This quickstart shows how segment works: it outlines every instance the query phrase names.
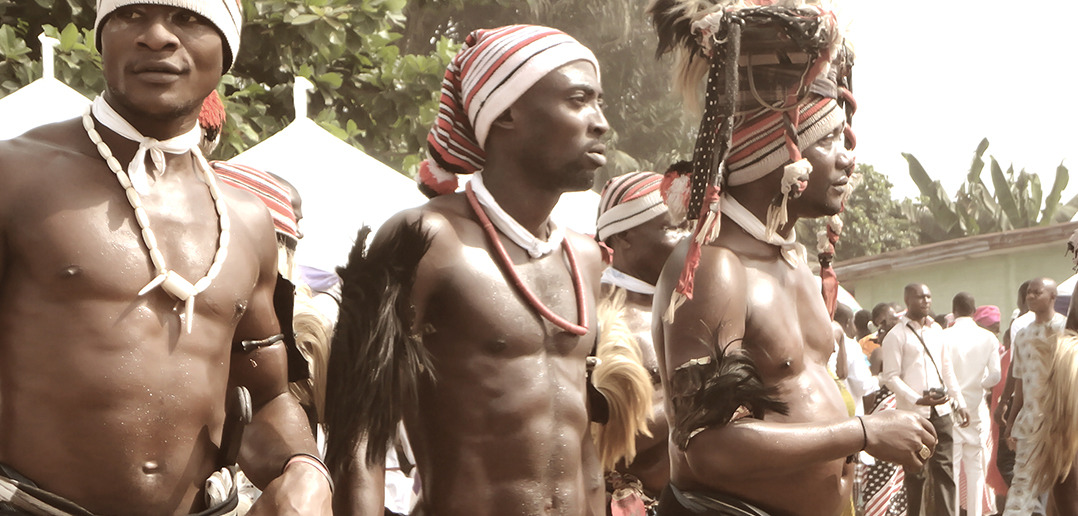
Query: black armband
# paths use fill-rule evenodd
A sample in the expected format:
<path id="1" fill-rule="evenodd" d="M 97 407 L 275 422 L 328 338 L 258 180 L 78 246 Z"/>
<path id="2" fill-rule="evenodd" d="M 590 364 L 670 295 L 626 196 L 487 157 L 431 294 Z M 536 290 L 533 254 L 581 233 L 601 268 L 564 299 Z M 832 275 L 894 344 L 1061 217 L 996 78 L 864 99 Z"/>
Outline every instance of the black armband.
<path id="1" fill-rule="evenodd" d="M 234 351 L 249 352 L 265 347 L 270 346 L 278 342 L 285 340 L 284 334 L 279 334 L 260 340 L 242 340 L 239 345 L 234 348 Z"/>

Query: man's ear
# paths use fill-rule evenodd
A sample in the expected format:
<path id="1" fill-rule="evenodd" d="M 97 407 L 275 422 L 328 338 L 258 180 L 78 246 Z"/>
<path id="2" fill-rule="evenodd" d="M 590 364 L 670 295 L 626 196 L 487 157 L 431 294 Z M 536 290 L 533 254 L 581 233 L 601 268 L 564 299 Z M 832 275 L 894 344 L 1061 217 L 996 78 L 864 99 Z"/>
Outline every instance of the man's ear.
<path id="1" fill-rule="evenodd" d="M 606 240 L 607 245 L 616 252 L 628 249 L 631 245 L 624 232 L 609 236 Z"/>
<path id="2" fill-rule="evenodd" d="M 510 130 L 514 128 L 514 118 L 512 112 L 512 106 L 504 111 L 493 120 L 492 127 L 497 127 L 504 130 Z"/>

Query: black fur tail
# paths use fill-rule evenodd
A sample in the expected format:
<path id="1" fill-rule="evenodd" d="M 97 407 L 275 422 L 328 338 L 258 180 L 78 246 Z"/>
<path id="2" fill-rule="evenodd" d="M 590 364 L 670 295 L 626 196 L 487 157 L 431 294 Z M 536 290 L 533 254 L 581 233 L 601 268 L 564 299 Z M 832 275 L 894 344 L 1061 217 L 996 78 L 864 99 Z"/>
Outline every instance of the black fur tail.
<path id="1" fill-rule="evenodd" d="M 717 350 L 712 356 L 692 361 L 679 367 L 673 375 L 670 395 L 674 405 L 676 417 L 673 438 L 677 446 L 683 450 L 687 448 L 690 439 L 696 430 L 728 424 L 740 406 L 747 407 L 753 416 L 761 419 L 766 411 L 776 412 L 784 415 L 788 413 L 787 404 L 777 399 L 777 388 L 765 386 L 751 357 L 740 351 Z"/>
<path id="2" fill-rule="evenodd" d="M 411 302 L 411 291 L 419 261 L 430 247 L 430 237 L 421 228 L 421 221 L 400 226 L 395 233 L 363 253 L 370 229 L 366 226 L 360 230 L 346 266 L 337 270 L 342 280 L 342 300 L 328 365 L 325 421 L 328 435 L 326 461 L 332 471 L 340 472 L 350 464 L 360 443 L 367 440 L 365 461 L 371 465 L 384 462 L 388 442 L 395 436 L 405 400 L 415 398 L 419 382 L 433 375 L 430 361 L 419 336 L 413 330 L 414 312 Z"/>
<path id="3" fill-rule="evenodd" d="M 693 49 L 698 49 L 698 45 L 692 31 L 693 16 L 698 12 L 711 7 L 712 3 L 699 0 L 653 0 L 649 6 L 647 12 L 651 19 L 659 40 L 655 56 L 658 58 L 678 48 Z"/>

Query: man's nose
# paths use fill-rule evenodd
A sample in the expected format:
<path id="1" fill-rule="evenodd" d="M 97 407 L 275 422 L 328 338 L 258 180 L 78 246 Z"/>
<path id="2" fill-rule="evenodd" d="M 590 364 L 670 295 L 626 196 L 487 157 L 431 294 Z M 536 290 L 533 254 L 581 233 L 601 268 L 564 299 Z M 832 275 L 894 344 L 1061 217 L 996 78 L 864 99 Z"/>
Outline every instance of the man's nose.
<path id="1" fill-rule="evenodd" d="M 845 172 L 848 177 L 854 172 L 856 159 L 855 152 L 851 149 L 841 148 L 836 157 L 836 168 Z"/>
<path id="2" fill-rule="evenodd" d="M 169 20 L 162 16 L 154 16 L 149 18 L 146 24 L 138 39 L 139 43 L 153 50 L 161 50 L 178 44 L 178 39 Z"/>
<path id="3" fill-rule="evenodd" d="M 596 113 L 593 122 L 593 131 L 596 131 L 600 135 L 602 135 L 609 131 L 610 127 L 601 106 L 597 106 L 595 111 Z"/>

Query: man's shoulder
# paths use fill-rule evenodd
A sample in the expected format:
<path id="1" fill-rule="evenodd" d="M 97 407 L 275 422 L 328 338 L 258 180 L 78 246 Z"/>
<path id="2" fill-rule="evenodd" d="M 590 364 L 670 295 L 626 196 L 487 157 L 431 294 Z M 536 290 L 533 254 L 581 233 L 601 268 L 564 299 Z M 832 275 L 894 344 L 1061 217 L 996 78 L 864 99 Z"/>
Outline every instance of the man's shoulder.
<path id="1" fill-rule="evenodd" d="M 436 197 L 417 207 L 406 209 L 394 214 L 379 227 L 372 243 L 372 248 L 381 246 L 396 238 L 402 230 L 416 230 L 422 233 L 429 241 L 435 256 L 441 254 L 438 250 L 462 245 L 462 233 L 481 232 L 481 228 L 472 216 L 463 194 L 455 193 Z"/>
<path id="2" fill-rule="evenodd" d="M 0 141 L 0 166 L 6 174 L 9 168 L 17 168 L 29 159 L 38 164 L 42 158 L 54 157 L 58 154 L 82 154 L 82 147 L 90 146 L 90 141 L 83 130 L 80 119 L 73 119 L 34 128 L 12 139 Z M 80 136 L 85 141 L 83 146 L 76 145 Z"/>

